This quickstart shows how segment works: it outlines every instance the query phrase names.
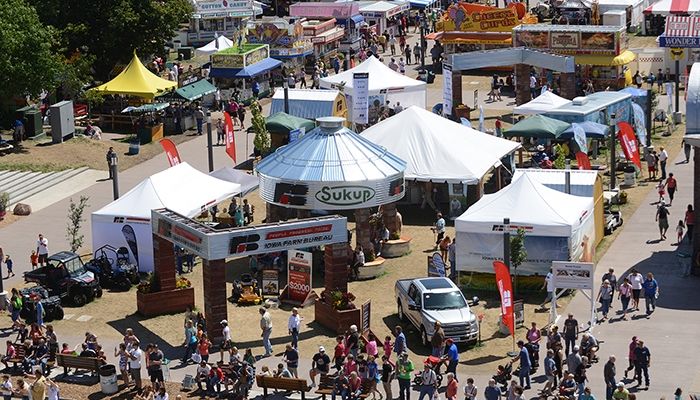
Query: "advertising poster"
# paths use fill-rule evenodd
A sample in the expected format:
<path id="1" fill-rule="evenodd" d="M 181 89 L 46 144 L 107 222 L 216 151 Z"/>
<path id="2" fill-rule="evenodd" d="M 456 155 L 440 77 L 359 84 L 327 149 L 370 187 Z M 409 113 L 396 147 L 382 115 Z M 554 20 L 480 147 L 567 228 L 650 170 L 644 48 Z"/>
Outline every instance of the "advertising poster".
<path id="1" fill-rule="evenodd" d="M 289 143 L 292 143 L 296 141 L 302 137 L 305 133 L 305 126 L 300 128 L 289 131 Z"/>
<path id="2" fill-rule="evenodd" d="M 607 51 L 614 53 L 616 49 L 615 32 L 581 32 L 581 48 L 583 49 L 595 51 Z"/>
<path id="3" fill-rule="evenodd" d="M 553 284 L 555 288 L 562 289 L 593 289 L 594 285 L 593 278 L 594 270 L 593 263 L 587 262 L 578 262 L 556 261 L 552 263 Z"/>
<path id="4" fill-rule="evenodd" d="M 369 73 L 353 73 L 353 86 L 354 90 L 352 108 L 352 122 L 359 124 L 368 124 L 369 94 L 368 86 L 369 82 Z"/>
<path id="5" fill-rule="evenodd" d="M 428 277 L 446 277 L 446 268 L 445 263 L 440 254 L 440 253 L 435 252 L 432 256 L 428 256 Z"/>
<path id="6" fill-rule="evenodd" d="M 493 270 L 495 274 L 497 285 L 501 300 L 501 312 L 503 324 L 509 328 L 512 335 L 515 331 L 515 326 L 513 304 L 513 298 L 511 278 L 508 268 L 502 261 L 493 261 Z"/>
<path id="7" fill-rule="evenodd" d="M 452 95 L 453 97 L 452 88 L 452 66 L 444 62 L 443 67 L 443 115 L 447 116 L 452 114 Z"/>
<path id="8" fill-rule="evenodd" d="M 279 271 L 276 269 L 263 269 L 262 272 L 262 290 L 263 296 L 279 296 Z"/>
<path id="9" fill-rule="evenodd" d="M 618 124 L 619 130 L 617 135 L 620 143 L 620 145 L 626 158 L 634 163 L 637 167 L 641 169 L 641 163 L 639 154 L 639 150 L 637 144 L 635 135 L 632 126 L 625 122 L 619 122 Z"/>
<path id="10" fill-rule="evenodd" d="M 312 253 L 298 250 L 289 250 L 288 265 L 288 295 L 290 300 L 296 302 L 303 303 L 311 291 L 312 287 Z"/>

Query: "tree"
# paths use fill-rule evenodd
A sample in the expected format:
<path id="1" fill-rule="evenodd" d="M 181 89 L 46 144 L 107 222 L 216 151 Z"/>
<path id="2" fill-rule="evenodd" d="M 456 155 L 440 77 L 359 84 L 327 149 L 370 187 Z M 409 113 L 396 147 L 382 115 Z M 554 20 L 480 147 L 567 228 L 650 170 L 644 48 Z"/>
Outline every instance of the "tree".
<path id="1" fill-rule="evenodd" d="M 510 262 L 513 272 L 512 276 L 515 284 L 514 287 L 514 293 L 517 288 L 517 269 L 527 258 L 527 253 L 524 242 L 525 240 L 525 232 L 523 228 L 518 228 L 516 234 L 510 238 Z"/>
<path id="2" fill-rule="evenodd" d="M 2 0 L 0 4 L 0 99 L 6 99 L 15 96 L 38 95 L 43 88 L 53 88 L 58 80 L 60 65 L 57 58 L 52 51 L 52 46 L 54 42 L 53 30 L 42 23 L 39 18 L 35 9 L 27 4 L 26 0 Z"/>
<path id="3" fill-rule="evenodd" d="M 250 107 L 252 116 L 252 125 L 255 133 L 254 144 L 255 148 L 262 153 L 267 152 L 271 146 L 271 139 L 270 134 L 265 125 L 265 117 L 263 116 L 261 108 L 258 102 L 254 100 Z"/>
<path id="4" fill-rule="evenodd" d="M 67 231 L 66 235 L 72 252 L 76 252 L 83 244 L 84 237 L 80 232 L 82 224 L 85 220 L 83 217 L 84 211 L 88 204 L 89 197 L 85 196 L 81 196 L 77 204 L 74 202 L 72 198 L 70 200 L 68 218 Z"/>
<path id="5" fill-rule="evenodd" d="M 171 39 L 181 23 L 188 21 L 193 10 L 192 3 L 188 0 L 26 0 L 37 7 L 40 19 L 44 24 L 54 27 L 58 33 L 59 42 L 57 48 L 67 60 L 72 60 L 85 58 L 89 60 L 94 72 L 95 79 L 103 81 L 107 80 L 116 65 L 127 63 L 136 49 L 140 55 L 162 54 L 164 46 Z"/>

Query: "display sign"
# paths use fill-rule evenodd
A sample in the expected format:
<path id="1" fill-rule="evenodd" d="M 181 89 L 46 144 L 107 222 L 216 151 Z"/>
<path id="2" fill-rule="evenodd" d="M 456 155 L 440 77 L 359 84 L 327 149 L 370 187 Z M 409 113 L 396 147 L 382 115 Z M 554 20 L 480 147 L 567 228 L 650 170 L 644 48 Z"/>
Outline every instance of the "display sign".
<path id="1" fill-rule="evenodd" d="M 263 296 L 273 296 L 275 297 L 279 296 L 279 271 L 276 269 L 262 269 L 262 292 Z"/>
<path id="2" fill-rule="evenodd" d="M 536 49 L 547 49 L 566 54 L 598 54 L 617 55 L 627 48 L 627 38 L 623 27 L 602 26 L 594 31 L 588 31 L 586 25 L 579 28 L 572 26 L 546 25 L 521 25 L 513 30 L 513 43 L 515 47 L 524 47 Z"/>
<path id="3" fill-rule="evenodd" d="M 352 106 L 352 122 L 359 124 L 368 124 L 369 92 L 368 88 L 369 80 L 369 73 L 353 73 L 353 84 L 354 92 Z"/>
<path id="4" fill-rule="evenodd" d="M 600 50 L 615 52 L 616 48 L 616 36 L 615 32 L 581 32 L 581 43 L 580 47 L 583 49 Z"/>
<path id="5" fill-rule="evenodd" d="M 593 277 L 594 273 L 594 264 L 589 262 L 579 262 L 555 261 L 552 264 L 553 286 L 558 289 L 593 289 L 594 287 Z"/>
<path id="6" fill-rule="evenodd" d="M 441 253 L 435 252 L 432 256 L 428 256 L 428 277 L 446 277 L 446 267 L 445 262 L 442 258 Z"/>
<path id="7" fill-rule="evenodd" d="M 668 15 L 666 18 L 664 35 L 670 37 L 693 37 L 697 38 L 700 37 L 700 17 L 696 16 L 686 16 Z"/>
<path id="8" fill-rule="evenodd" d="M 232 257 L 240 257 L 286 250 L 330 244 L 347 242 L 347 218 L 338 216 L 330 216 L 298 220 L 291 222 L 272 223 L 235 228 L 221 229 L 215 229 L 166 209 L 152 210 L 152 232 L 157 235 L 173 242 L 203 258 L 209 260 L 225 259 Z"/>
<path id="9" fill-rule="evenodd" d="M 550 32 L 550 43 L 552 49 L 576 49 L 580 47 L 579 34 L 578 32 Z"/>
<path id="10" fill-rule="evenodd" d="M 537 32 L 517 30 L 514 33 L 514 38 L 513 42 L 515 47 L 540 48 L 549 48 L 549 31 L 543 31 Z"/>
<path id="11" fill-rule="evenodd" d="M 700 37 L 671 37 L 662 35 L 658 37 L 660 47 L 690 48 L 696 48 L 700 47 Z"/>
<path id="12" fill-rule="evenodd" d="M 443 115 L 447 116 L 452 115 L 452 108 L 453 106 L 452 101 L 453 93 L 452 70 L 452 66 L 447 63 L 443 63 Z"/>
<path id="13" fill-rule="evenodd" d="M 486 32 L 509 32 L 520 23 L 517 15 L 517 11 L 513 8 L 499 8 L 467 3 L 456 3 L 449 7 L 437 25 L 438 31 Z"/>
<path id="14" fill-rule="evenodd" d="M 249 24 L 247 29 L 246 40 L 249 43 L 267 44 L 273 47 L 281 47 L 290 48 L 294 46 L 296 42 L 302 40 L 303 32 L 302 25 L 298 22 L 293 25 L 284 20 L 276 20 L 274 21 L 256 21 L 255 24 Z"/>
<path id="15" fill-rule="evenodd" d="M 363 334 L 367 333 L 370 329 L 371 325 L 371 300 L 369 300 L 361 306 L 361 313 L 362 319 L 360 332 Z"/>
<path id="16" fill-rule="evenodd" d="M 628 122 L 619 122 L 617 125 L 619 129 L 617 136 L 626 159 L 632 161 L 641 170 L 641 162 L 636 138 L 633 127 Z"/>
<path id="17" fill-rule="evenodd" d="M 520 327 L 524 325 L 525 321 L 524 302 L 523 300 L 515 300 L 513 303 L 513 310 L 515 321 L 515 325 L 516 327 Z"/>
<path id="18" fill-rule="evenodd" d="M 296 141 L 302 137 L 305 133 L 305 127 L 300 128 L 289 131 L 289 143 L 292 143 Z"/>
<path id="19" fill-rule="evenodd" d="M 253 16 L 253 0 L 199 0 L 194 2 L 195 6 L 194 18 L 212 18 L 235 17 L 240 17 Z"/>
<path id="20" fill-rule="evenodd" d="M 312 289 L 312 271 L 313 257 L 312 253 L 298 250 L 290 250 L 288 253 L 288 279 L 287 288 L 289 300 L 301 303 L 305 302 Z"/>
<path id="21" fill-rule="evenodd" d="M 515 324 L 514 317 L 512 283 L 510 273 L 508 267 L 501 261 L 494 261 L 493 266 L 496 278 L 496 282 L 499 292 L 501 300 L 501 316 L 503 324 L 507 327 L 513 336 L 515 332 Z"/>

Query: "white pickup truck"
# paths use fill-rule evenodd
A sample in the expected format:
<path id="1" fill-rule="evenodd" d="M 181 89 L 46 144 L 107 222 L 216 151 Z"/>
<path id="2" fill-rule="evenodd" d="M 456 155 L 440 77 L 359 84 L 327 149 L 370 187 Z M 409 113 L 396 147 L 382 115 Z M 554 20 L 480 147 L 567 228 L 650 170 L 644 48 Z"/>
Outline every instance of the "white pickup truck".
<path id="1" fill-rule="evenodd" d="M 451 338 L 457 343 L 467 343 L 472 344 L 477 341 L 479 328 L 477 319 L 459 288 L 450 279 L 438 277 L 407 279 L 398 280 L 395 285 L 395 293 L 399 318 L 403 321 L 409 320 L 420 332 L 422 344 L 429 347 L 434 330 L 434 325 L 436 321 L 440 322 L 447 338 Z"/>

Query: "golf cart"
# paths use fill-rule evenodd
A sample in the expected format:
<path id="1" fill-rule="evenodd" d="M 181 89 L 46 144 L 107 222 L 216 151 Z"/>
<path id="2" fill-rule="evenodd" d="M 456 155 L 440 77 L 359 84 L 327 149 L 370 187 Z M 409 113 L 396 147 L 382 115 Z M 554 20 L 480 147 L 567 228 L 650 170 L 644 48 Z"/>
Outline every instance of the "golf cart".
<path id="1" fill-rule="evenodd" d="M 130 262 L 129 253 L 126 247 L 115 248 L 110 245 L 104 245 L 95 251 L 93 260 L 85 264 L 85 268 L 93 273 L 104 287 L 115 290 L 128 291 L 132 285 L 140 282 L 137 266 Z"/>
<path id="2" fill-rule="evenodd" d="M 62 251 L 48 257 L 47 266 L 42 267 L 24 273 L 25 282 L 30 283 L 37 283 L 47 289 L 49 296 L 57 296 L 63 301 L 67 301 L 78 307 L 84 306 L 87 302 L 102 296 L 102 289 L 93 272 L 88 271 L 85 267 L 79 255 L 75 253 L 67 251 Z"/>

